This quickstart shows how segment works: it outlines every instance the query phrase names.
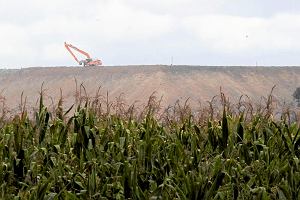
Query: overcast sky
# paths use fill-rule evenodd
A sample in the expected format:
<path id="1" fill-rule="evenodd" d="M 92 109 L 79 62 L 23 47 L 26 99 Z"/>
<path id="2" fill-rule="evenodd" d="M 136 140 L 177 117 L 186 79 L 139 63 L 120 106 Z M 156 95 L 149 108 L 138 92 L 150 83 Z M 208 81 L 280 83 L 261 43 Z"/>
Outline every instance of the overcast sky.
<path id="1" fill-rule="evenodd" d="M 64 47 L 64 40 L 90 53 L 92 57 L 101 59 L 105 65 L 152 64 L 170 64 L 173 56 L 173 64 L 216 65 L 300 65 L 300 0 L 294 0 L 140 0 L 19 0 L 0 0 L 0 68 L 16 68 L 34 66 L 67 66 L 76 64 Z"/>

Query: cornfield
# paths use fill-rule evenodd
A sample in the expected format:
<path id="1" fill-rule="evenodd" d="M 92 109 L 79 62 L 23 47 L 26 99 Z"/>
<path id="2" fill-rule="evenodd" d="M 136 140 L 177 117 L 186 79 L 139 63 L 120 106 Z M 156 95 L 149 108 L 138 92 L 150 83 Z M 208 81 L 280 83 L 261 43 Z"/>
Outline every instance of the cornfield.
<path id="1" fill-rule="evenodd" d="M 116 113 L 101 113 L 95 103 L 88 100 L 66 111 L 62 110 L 62 101 L 59 102 L 55 112 L 50 112 L 43 102 L 43 96 L 41 95 L 39 106 L 35 113 L 34 117 L 30 117 L 25 109 L 10 119 L 1 118 L 0 141 L 0 199 L 7 199 L 264 199 L 300 199 L 300 137 L 298 124 L 289 120 L 287 115 L 282 115 L 280 119 L 274 119 L 268 103 L 265 110 L 241 109 L 236 113 L 224 98 L 222 106 L 218 109 L 204 109 L 198 113 L 198 119 L 186 105 L 176 107 L 159 117 L 156 111 L 156 106 L 150 103 L 138 116 L 131 107 L 128 112 Z"/>

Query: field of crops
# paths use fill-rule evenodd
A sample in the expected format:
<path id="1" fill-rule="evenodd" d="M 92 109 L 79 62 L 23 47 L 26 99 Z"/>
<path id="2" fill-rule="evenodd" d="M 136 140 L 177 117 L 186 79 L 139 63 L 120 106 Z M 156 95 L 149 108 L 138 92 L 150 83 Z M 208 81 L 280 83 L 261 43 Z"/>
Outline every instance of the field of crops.
<path id="1" fill-rule="evenodd" d="M 254 108 L 251 105 L 239 102 L 235 108 L 223 98 L 219 107 L 215 109 L 212 104 L 196 113 L 191 111 L 187 104 L 174 106 L 160 115 L 157 111 L 159 106 L 150 99 L 148 105 L 139 113 L 132 106 L 125 110 L 118 103 L 115 112 L 110 111 L 110 104 L 105 105 L 95 101 L 84 101 L 67 111 L 62 111 L 62 100 L 58 104 L 55 111 L 49 111 L 41 97 L 39 107 L 33 117 L 28 115 L 25 107 L 20 106 L 20 113 L 12 118 L 3 117 L 0 121 L 0 199 L 7 199 L 300 199 L 300 137 L 298 124 L 291 121 L 289 113 L 282 113 L 281 118 L 275 119 L 271 106 L 272 102 L 269 98 L 264 107 Z"/>

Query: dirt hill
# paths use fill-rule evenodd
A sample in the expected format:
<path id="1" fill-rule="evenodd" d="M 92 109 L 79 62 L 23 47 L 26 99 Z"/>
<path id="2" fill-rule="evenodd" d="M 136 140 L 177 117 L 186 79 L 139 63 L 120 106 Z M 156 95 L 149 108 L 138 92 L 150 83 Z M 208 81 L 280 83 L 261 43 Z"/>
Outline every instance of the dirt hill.
<path id="1" fill-rule="evenodd" d="M 79 86 L 82 82 L 87 91 L 88 95 L 93 96 L 101 85 L 101 94 L 105 95 L 108 90 L 109 98 L 113 99 L 121 94 L 129 104 L 137 100 L 144 103 L 155 90 L 158 97 L 163 96 L 163 105 L 168 105 L 173 103 L 178 99 L 184 100 L 189 97 L 192 104 L 196 103 L 200 100 L 203 102 L 211 99 L 214 95 L 219 94 L 220 88 L 232 99 L 237 99 L 241 94 L 246 94 L 254 100 L 258 100 L 263 96 L 267 96 L 273 86 L 276 85 L 274 95 L 282 101 L 292 101 L 292 95 L 295 90 L 300 84 L 300 67 L 221 67 L 199 66 L 115 66 L 93 67 L 86 68 L 80 67 L 40 67 L 15 70 L 0 70 L 0 86 L 1 96 L 5 97 L 7 105 L 11 108 L 17 107 L 20 102 L 22 91 L 27 98 L 28 104 L 34 106 L 36 103 L 42 83 L 44 83 L 44 88 L 47 95 L 52 97 L 53 101 L 58 101 L 61 87 L 65 103 L 70 105 L 74 102 L 75 88 L 76 90 L 75 78 Z"/>

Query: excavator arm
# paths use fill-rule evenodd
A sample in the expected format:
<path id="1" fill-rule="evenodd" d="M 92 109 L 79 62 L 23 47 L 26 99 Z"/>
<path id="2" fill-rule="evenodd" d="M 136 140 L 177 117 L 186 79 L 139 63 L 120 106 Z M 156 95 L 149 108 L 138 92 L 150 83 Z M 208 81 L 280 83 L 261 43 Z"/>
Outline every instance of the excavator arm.
<path id="1" fill-rule="evenodd" d="M 89 54 L 86 52 L 70 44 L 67 44 L 66 42 L 64 43 L 65 47 L 76 61 L 77 63 L 78 61 L 79 65 L 84 64 L 84 66 L 95 66 L 102 65 L 102 61 L 100 60 L 92 60 Z M 71 48 L 77 51 L 87 57 L 85 60 L 79 61 L 75 54 L 72 52 Z"/>
<path id="2" fill-rule="evenodd" d="M 79 64 L 80 62 L 72 51 L 71 52 L 70 45 L 65 42 L 65 44 L 64 42 L 65 47 L 73 57 Z"/>

